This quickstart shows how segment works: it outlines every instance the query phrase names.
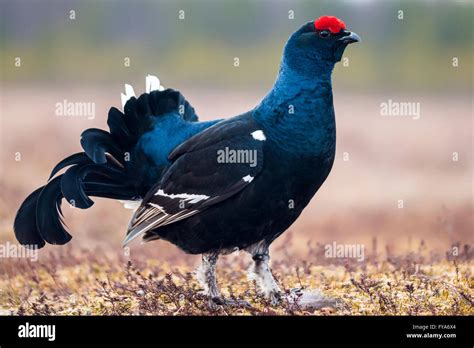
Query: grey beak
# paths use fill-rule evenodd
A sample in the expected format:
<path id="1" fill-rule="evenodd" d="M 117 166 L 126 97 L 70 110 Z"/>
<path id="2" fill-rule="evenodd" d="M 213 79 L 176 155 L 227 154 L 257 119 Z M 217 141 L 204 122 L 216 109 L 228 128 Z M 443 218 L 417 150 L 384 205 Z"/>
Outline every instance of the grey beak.
<path id="1" fill-rule="evenodd" d="M 357 34 L 353 32 L 349 32 L 349 35 L 344 36 L 337 41 L 341 41 L 345 44 L 348 44 L 356 42 L 360 42 L 361 40 L 361 39 Z"/>

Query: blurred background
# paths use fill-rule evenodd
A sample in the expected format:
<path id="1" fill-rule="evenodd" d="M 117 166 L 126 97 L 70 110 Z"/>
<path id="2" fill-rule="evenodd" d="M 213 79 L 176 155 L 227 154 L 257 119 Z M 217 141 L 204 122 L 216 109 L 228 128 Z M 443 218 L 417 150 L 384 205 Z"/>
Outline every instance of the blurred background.
<path id="1" fill-rule="evenodd" d="M 426 252 L 443 254 L 454 245 L 473 245 L 473 68 L 473 3 L 469 1 L 175 1 L 51 1 L 1 0 L 0 39 L 1 56 L 0 103 L 0 242 L 14 241 L 12 222 L 18 206 L 30 192 L 45 183 L 53 166 L 64 157 L 80 150 L 79 136 L 84 129 L 92 127 L 106 128 L 107 110 L 112 106 L 119 106 L 124 83 L 132 84 L 137 94 L 144 91 L 146 74 L 157 74 L 165 86 L 179 89 L 195 108 L 202 120 L 235 116 L 256 106 L 271 87 L 277 73 L 283 47 L 290 34 L 306 22 L 322 15 L 334 15 L 344 20 L 348 28 L 361 36 L 362 42 L 349 47 L 333 75 L 334 100 L 338 127 L 337 157 L 331 175 L 297 222 L 274 245 L 276 257 L 282 257 L 289 247 L 296 257 L 305 257 L 308 246 L 329 243 L 359 243 L 377 253 L 405 253 L 424 248 Z M 122 253 L 121 244 L 131 213 L 115 201 L 95 199 L 96 203 L 90 210 L 82 211 L 63 204 L 66 221 L 73 234 L 72 248 L 101 249 L 111 253 Z M 132 251 L 161 258 L 185 258 L 178 249 L 165 241 L 133 246 Z M 57 116 L 57 102 L 91 102 L 95 108 L 95 118 L 84 115 Z M 420 107 L 419 117 L 381 115 L 381 104 L 390 102 L 415 103 Z M 239 67 L 234 66 L 235 58 L 239 58 Z M 59 247 L 47 246 L 54 251 Z"/>

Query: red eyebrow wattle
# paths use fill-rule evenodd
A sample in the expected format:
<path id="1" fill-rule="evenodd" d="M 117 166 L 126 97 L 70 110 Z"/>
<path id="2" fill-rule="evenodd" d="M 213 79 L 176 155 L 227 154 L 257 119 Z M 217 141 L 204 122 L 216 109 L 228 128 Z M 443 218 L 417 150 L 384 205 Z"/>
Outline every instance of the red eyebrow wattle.
<path id="1" fill-rule="evenodd" d="M 332 16 L 323 16 L 318 19 L 314 21 L 314 25 L 317 30 L 329 30 L 331 33 L 336 34 L 340 32 L 341 30 L 346 29 L 345 23 L 341 20 L 336 17 Z"/>

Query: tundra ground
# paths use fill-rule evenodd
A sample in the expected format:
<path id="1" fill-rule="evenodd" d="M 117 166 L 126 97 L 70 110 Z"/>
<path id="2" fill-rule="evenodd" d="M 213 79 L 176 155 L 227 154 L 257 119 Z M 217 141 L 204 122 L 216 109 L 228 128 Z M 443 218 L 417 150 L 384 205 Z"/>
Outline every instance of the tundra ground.
<path id="1" fill-rule="evenodd" d="M 308 262 L 291 262 L 292 257 L 273 262 L 273 270 L 283 288 L 289 293 L 293 288 L 315 289 L 330 297 L 338 299 L 338 306 L 315 309 L 304 308 L 284 299 L 279 305 L 272 305 L 259 294 L 255 284 L 247 279 L 245 271 L 250 264 L 250 259 L 244 255 L 227 256 L 218 263 L 218 278 L 222 292 L 228 297 L 247 301 L 251 307 L 210 306 L 204 296 L 199 293 L 200 288 L 193 276 L 193 263 L 174 266 L 167 262 L 141 257 L 134 261 L 127 260 L 123 257 L 107 257 L 99 250 L 91 251 L 66 249 L 43 256 L 38 262 L 10 260 L 2 263 L 0 283 L 0 307 L 2 315 L 214 315 L 436 315 L 474 315 L 473 278 L 472 254 L 466 248 L 458 258 L 425 258 L 419 253 L 413 253 L 400 257 L 391 256 L 380 260 L 371 256 L 364 262 L 342 260 L 338 262 L 319 265 Z M 309 245 L 308 260 L 317 260 L 321 256 L 322 250 Z"/>

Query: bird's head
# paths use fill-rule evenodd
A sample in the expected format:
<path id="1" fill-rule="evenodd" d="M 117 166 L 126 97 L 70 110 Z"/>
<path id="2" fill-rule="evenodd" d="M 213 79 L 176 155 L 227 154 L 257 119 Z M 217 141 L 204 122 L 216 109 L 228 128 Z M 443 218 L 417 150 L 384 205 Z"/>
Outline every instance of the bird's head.
<path id="1" fill-rule="evenodd" d="M 348 44 L 360 41 L 359 36 L 347 29 L 345 23 L 341 20 L 332 16 L 323 16 L 316 20 L 305 24 L 291 36 L 286 45 L 284 53 L 284 63 L 293 70 L 308 74 L 320 73 L 328 69 L 332 70 L 335 64 L 341 60 L 344 51 Z"/>

